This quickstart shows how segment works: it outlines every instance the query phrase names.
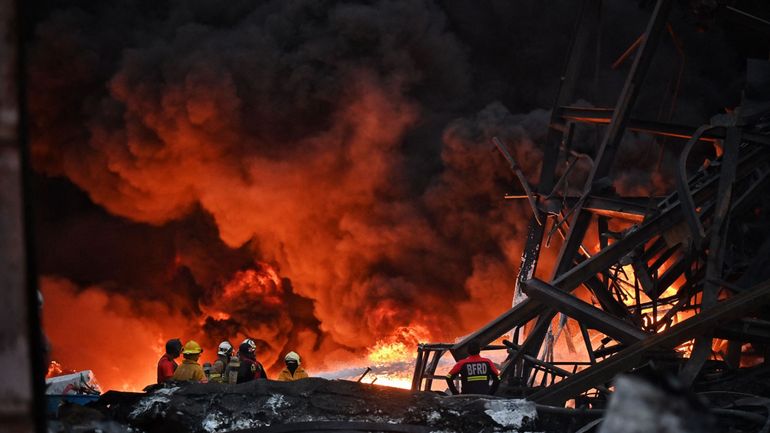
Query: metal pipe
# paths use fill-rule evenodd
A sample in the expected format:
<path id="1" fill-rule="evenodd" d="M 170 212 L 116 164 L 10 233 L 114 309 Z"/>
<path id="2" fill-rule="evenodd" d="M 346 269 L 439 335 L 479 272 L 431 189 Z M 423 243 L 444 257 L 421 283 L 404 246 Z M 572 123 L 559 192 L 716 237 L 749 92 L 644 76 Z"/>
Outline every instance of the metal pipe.
<path id="1" fill-rule="evenodd" d="M 530 205 L 533 211 L 534 217 L 538 224 L 542 225 L 542 222 L 539 217 L 539 211 L 534 194 L 526 178 L 521 170 L 506 147 L 497 137 L 493 137 L 492 140 L 496 147 L 509 164 L 511 169 L 517 177 L 523 188 Z"/>
<path id="2" fill-rule="evenodd" d="M 369 367 L 367 367 L 364 373 L 358 378 L 357 382 L 361 383 L 363 379 L 372 369 Z"/>
<path id="3" fill-rule="evenodd" d="M 705 231 L 701 223 L 696 210 L 691 190 L 690 189 L 687 176 L 687 160 L 692 149 L 702 135 L 715 127 L 711 125 L 702 125 L 696 131 L 684 147 L 680 155 L 676 177 L 676 186 L 683 212 L 697 247 L 705 236 Z"/>
<path id="4" fill-rule="evenodd" d="M 641 44 L 644 39 L 645 34 L 641 34 L 616 60 L 611 66 L 612 70 L 618 69 L 622 63 L 636 51 Z"/>

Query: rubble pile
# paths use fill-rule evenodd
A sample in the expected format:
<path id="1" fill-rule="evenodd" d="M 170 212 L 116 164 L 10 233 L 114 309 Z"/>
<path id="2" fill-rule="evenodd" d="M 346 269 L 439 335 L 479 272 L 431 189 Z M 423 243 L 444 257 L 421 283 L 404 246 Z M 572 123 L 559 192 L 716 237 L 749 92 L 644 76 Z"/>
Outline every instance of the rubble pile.
<path id="1" fill-rule="evenodd" d="M 749 386 L 743 392 L 715 387 L 708 391 L 692 392 L 672 376 L 648 373 L 619 377 L 607 407 L 602 409 L 572 409 L 537 404 L 527 400 L 475 395 L 448 396 L 430 392 L 416 392 L 349 381 L 311 378 L 293 382 L 255 381 L 237 385 L 184 383 L 172 383 L 167 386 L 153 386 L 145 393 L 107 391 L 97 402 L 86 407 L 65 403 L 49 426 L 50 433 L 149 433 L 164 432 L 193 433 L 238 432 L 242 433 L 327 431 L 433 433 L 486 432 L 528 432 L 559 433 L 580 431 L 609 433 L 653 431 L 671 433 L 757 432 L 770 424 L 770 400 L 749 393 Z M 764 372 L 757 371 L 754 380 L 766 387 L 770 380 Z"/>
<path id="2" fill-rule="evenodd" d="M 210 383 L 206 384 L 172 384 L 143 393 L 107 392 L 91 410 L 94 421 L 104 424 L 109 420 L 111 429 L 121 424 L 125 430 L 112 430 L 102 427 L 104 431 L 180 432 L 201 433 L 226 432 L 250 429 L 257 431 L 268 426 L 306 425 L 307 429 L 290 431 L 311 431 L 314 425 L 358 426 L 347 431 L 481 432 L 520 432 L 543 431 L 537 427 L 537 414 L 535 404 L 524 400 L 476 396 L 459 396 L 449 397 L 427 392 L 414 393 L 404 390 L 348 381 L 311 378 L 293 382 L 257 381 L 236 385 Z M 87 424 L 82 415 L 87 408 L 78 410 L 75 422 L 81 426 Z M 66 431 L 68 416 L 64 413 L 60 431 Z"/>

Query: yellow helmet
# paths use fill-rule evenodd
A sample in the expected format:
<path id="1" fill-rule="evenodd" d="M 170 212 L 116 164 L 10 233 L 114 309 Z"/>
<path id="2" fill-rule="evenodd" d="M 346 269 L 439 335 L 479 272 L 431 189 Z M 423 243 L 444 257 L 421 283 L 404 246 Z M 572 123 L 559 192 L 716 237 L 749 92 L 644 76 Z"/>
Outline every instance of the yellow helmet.
<path id="1" fill-rule="evenodd" d="M 189 340 L 184 346 L 182 353 L 185 354 L 197 354 L 202 353 L 203 350 L 199 344 L 193 340 Z"/>

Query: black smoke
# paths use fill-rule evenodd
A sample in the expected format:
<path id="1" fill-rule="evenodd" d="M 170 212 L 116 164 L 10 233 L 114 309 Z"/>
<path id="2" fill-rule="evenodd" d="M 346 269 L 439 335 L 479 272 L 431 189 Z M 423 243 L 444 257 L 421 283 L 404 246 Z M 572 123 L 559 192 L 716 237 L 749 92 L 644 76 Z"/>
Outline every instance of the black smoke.
<path id="1" fill-rule="evenodd" d="M 300 335 L 313 335 L 313 348 L 335 347 L 358 352 L 399 326 L 424 325 L 439 339 L 452 339 L 491 318 L 509 305 L 528 214 L 524 203 L 502 201 L 505 192 L 520 192 L 504 162 L 493 151 L 490 138 L 497 135 L 510 145 L 531 182 L 537 182 L 546 127 L 577 10 L 573 1 L 302 1 L 218 1 L 102 2 L 40 1 L 31 6 L 29 85 L 33 160 L 38 177 L 36 196 L 41 274 L 64 277 L 83 287 L 95 285 L 142 300 L 168 302 L 190 318 L 202 315 L 212 297 L 240 273 L 269 264 L 281 273 L 280 291 L 287 311 L 276 328 L 282 339 L 265 342 L 276 353 L 296 345 Z M 696 125 L 739 101 L 744 54 L 735 47 L 735 28 L 715 26 L 704 33 L 686 5 L 673 8 L 670 34 L 664 38 L 634 116 Z M 594 106 L 613 106 L 631 60 L 614 71 L 608 67 L 642 32 L 651 8 L 632 1 L 607 1 L 599 36 L 585 65 L 576 98 Z M 630 133 L 623 145 L 615 178 L 622 193 L 666 193 L 680 140 L 658 141 Z M 243 328 L 258 329 L 273 318 L 266 314 L 205 320 L 201 331 L 219 337 Z M 586 126 L 577 131 L 574 149 L 592 156 L 601 130 Z M 684 68 L 682 62 L 676 43 L 685 48 Z"/>

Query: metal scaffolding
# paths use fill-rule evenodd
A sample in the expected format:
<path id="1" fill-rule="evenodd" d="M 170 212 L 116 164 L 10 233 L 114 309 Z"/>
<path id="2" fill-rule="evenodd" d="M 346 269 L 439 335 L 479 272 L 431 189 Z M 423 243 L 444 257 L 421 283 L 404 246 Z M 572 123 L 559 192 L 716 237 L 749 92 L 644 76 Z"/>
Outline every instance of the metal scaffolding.
<path id="1" fill-rule="evenodd" d="M 456 359 L 465 357 L 467 344 L 474 339 L 487 350 L 505 350 L 508 356 L 502 366 L 502 377 L 509 395 L 522 395 L 542 404 L 563 405 L 569 400 L 595 406 L 606 400 L 614 376 L 651 364 L 677 375 L 688 386 L 703 386 L 705 379 L 750 368 L 741 361 L 750 356 L 759 360 L 751 368 L 770 368 L 770 359 L 764 356 L 770 346 L 770 321 L 763 320 L 763 307 L 770 303 L 770 281 L 755 281 L 751 274 L 752 258 L 744 255 L 731 235 L 767 192 L 770 169 L 770 106 L 744 100 L 744 105 L 699 127 L 633 118 L 631 113 L 660 41 L 665 36 L 672 0 L 658 0 L 643 34 L 628 51 L 636 54 L 614 108 L 583 108 L 569 106 L 575 96 L 575 87 L 591 33 L 602 13 L 600 0 L 584 0 L 552 112 L 544 147 L 543 165 L 538 185 L 531 188 L 517 172 L 526 194 L 506 198 L 526 198 L 533 210 L 515 288 L 513 307 L 455 344 L 420 344 L 411 389 L 430 390 L 440 360 L 448 352 Z M 675 190 L 666 197 L 619 197 L 611 187 L 610 176 L 623 135 L 628 130 L 686 141 L 679 159 Z M 577 124 L 603 124 L 604 135 L 594 155 L 592 168 L 580 195 L 569 196 L 561 190 L 565 174 L 557 178 L 559 164 L 573 164 L 576 157 L 569 152 L 574 129 Z M 586 350 L 569 361 L 554 362 L 552 345 L 569 320 L 580 332 L 573 339 L 582 341 Z M 560 233 L 564 238 L 549 280 L 535 278 L 538 262 L 549 234 Z M 721 154 L 688 176 L 691 149 L 705 141 L 719 148 Z M 503 142 L 493 141 L 513 170 L 519 170 Z M 625 228 L 618 232 L 609 230 L 619 222 Z M 754 244 L 770 243 L 763 234 Z M 714 350 L 717 342 L 727 350 Z"/>

